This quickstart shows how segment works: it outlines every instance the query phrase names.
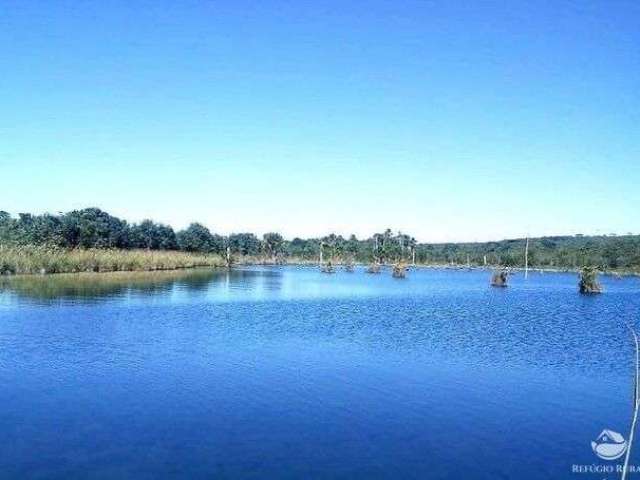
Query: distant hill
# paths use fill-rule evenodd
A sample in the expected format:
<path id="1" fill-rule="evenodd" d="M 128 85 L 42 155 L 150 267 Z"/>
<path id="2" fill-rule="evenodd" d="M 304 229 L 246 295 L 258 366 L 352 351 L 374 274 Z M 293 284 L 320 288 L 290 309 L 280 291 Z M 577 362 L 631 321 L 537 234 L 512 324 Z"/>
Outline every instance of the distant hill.
<path id="1" fill-rule="evenodd" d="M 576 268 L 586 265 L 593 265 L 605 269 L 621 269 L 636 270 L 640 269 L 640 235 L 608 236 L 578 236 L 552 236 L 529 239 L 529 265 L 539 267 Z M 483 264 L 486 254 L 487 264 L 511 266 L 524 266 L 525 238 L 490 242 L 469 243 L 418 244 L 416 251 L 419 261 L 427 263 L 443 263 L 466 264 L 468 259 L 473 264 Z"/>

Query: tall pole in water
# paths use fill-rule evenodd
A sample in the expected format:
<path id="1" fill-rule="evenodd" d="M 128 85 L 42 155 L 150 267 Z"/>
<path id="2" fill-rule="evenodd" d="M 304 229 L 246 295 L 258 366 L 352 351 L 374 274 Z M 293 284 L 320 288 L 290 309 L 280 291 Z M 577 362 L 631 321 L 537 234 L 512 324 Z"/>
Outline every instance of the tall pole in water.
<path id="1" fill-rule="evenodd" d="M 525 279 L 528 278 L 528 257 L 529 243 L 529 239 L 527 236 L 526 240 L 525 251 Z"/>
<path id="2" fill-rule="evenodd" d="M 320 246 L 320 259 L 319 261 L 321 267 L 323 264 L 323 244 L 321 241 Z"/>
<path id="3" fill-rule="evenodd" d="M 621 480 L 626 480 L 629 469 L 629 461 L 638 415 L 638 410 L 640 406 L 640 344 L 638 338 L 638 336 L 633 328 L 627 324 L 627 327 L 631 332 L 633 336 L 635 347 L 635 362 L 634 389 L 633 414 L 626 452 L 622 471 Z"/>

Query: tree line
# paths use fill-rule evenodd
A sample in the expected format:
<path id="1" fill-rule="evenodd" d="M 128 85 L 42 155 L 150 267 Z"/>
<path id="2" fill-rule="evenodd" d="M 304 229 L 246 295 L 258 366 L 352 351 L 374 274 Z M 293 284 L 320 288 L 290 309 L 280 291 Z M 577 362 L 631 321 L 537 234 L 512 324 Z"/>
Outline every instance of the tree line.
<path id="1" fill-rule="evenodd" d="M 0 211 L 0 243 L 13 246 L 32 245 L 54 246 L 65 248 L 107 248 L 130 249 L 167 250 L 223 254 L 228 246 L 233 253 L 244 255 L 254 255 L 265 254 L 276 256 L 283 253 L 284 240 L 279 233 L 267 233 L 260 239 L 252 233 L 236 233 L 226 237 L 212 232 L 205 226 L 199 223 L 192 223 L 186 228 L 177 232 L 170 226 L 149 220 L 131 224 L 97 208 L 88 208 L 55 215 L 50 214 L 36 215 L 21 212 L 16 219 L 4 211 Z"/>
<path id="2" fill-rule="evenodd" d="M 148 220 L 131 224 L 97 208 L 88 208 L 55 215 L 50 214 L 36 215 L 22 213 L 15 217 L 0 210 L 0 244 L 13 246 L 30 245 L 54 246 L 64 248 L 103 248 L 169 250 L 222 254 L 228 250 L 234 255 L 261 256 L 276 260 L 290 258 L 308 261 L 318 261 L 321 251 L 325 260 L 385 263 L 403 261 L 423 264 L 524 266 L 525 239 L 504 240 L 495 242 L 427 244 L 418 242 L 411 236 L 400 232 L 394 233 L 389 229 L 360 240 L 354 235 L 346 237 L 333 234 L 320 238 L 286 240 L 277 232 L 266 233 L 260 238 L 252 233 L 236 233 L 226 236 L 211 232 L 207 227 L 199 223 L 193 223 L 186 228 L 177 232 L 170 226 Z M 585 265 L 593 265 L 605 269 L 640 269 L 640 235 L 610 236 L 584 236 L 578 235 L 535 238 L 529 240 L 529 265 L 533 267 L 577 268 Z"/>

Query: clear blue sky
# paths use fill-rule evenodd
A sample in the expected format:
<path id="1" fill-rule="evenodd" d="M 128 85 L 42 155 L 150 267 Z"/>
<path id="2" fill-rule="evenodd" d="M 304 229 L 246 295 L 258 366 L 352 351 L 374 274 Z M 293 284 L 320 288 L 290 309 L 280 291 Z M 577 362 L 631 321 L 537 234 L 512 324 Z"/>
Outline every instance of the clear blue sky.
<path id="1" fill-rule="evenodd" d="M 3 0 L 0 12 L 0 209 L 12 212 L 54 212 L 94 205 L 132 221 L 150 217 L 178 228 L 198 219 L 217 232 L 278 230 L 288 237 L 353 232 L 361 236 L 389 227 L 411 233 L 422 241 L 479 240 L 530 235 L 577 233 L 640 232 L 640 1 L 381 2 L 267 1 L 45 1 Z"/>

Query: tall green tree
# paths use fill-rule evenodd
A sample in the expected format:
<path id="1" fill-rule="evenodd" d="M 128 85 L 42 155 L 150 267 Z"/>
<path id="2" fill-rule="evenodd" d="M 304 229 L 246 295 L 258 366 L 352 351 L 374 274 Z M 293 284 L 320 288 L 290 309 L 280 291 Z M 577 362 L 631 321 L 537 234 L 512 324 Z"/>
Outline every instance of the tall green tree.
<path id="1" fill-rule="evenodd" d="M 274 259 L 283 253 L 284 241 L 283 237 L 278 233 L 272 232 L 263 234 L 263 245 L 265 253 L 269 256 Z"/>
<path id="2" fill-rule="evenodd" d="M 169 250 L 178 249 L 177 237 L 173 229 L 169 226 L 153 222 L 152 220 L 144 220 L 139 224 L 135 224 L 130 227 L 129 237 L 130 247 L 137 248 Z"/>
<path id="3" fill-rule="evenodd" d="M 107 213 L 97 208 L 88 208 L 80 210 L 75 210 L 63 216 L 62 221 L 62 234 L 65 245 L 70 247 L 95 248 L 126 248 L 129 246 L 128 241 L 128 227 L 126 222 L 110 215 Z"/>
<path id="4" fill-rule="evenodd" d="M 243 255 L 256 255 L 260 253 L 261 243 L 259 239 L 253 233 L 238 233 L 236 234 L 231 234 L 228 239 L 228 243 L 232 253 Z"/>
<path id="5" fill-rule="evenodd" d="M 192 223 L 184 230 L 177 233 L 177 242 L 181 250 L 196 252 L 208 252 L 221 253 L 224 248 L 224 243 L 222 237 L 217 238 L 213 235 L 211 233 L 207 227 L 199 223 Z"/>

